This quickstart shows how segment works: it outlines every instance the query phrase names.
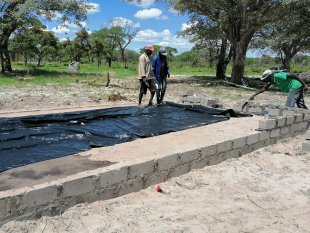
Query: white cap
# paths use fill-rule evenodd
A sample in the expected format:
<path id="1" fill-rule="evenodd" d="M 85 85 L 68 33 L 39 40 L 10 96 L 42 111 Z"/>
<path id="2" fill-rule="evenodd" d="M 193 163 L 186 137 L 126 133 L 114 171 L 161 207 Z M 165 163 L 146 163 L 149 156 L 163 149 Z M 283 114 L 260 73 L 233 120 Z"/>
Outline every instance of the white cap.
<path id="1" fill-rule="evenodd" d="M 261 79 L 262 81 L 269 76 L 273 74 L 274 73 L 270 70 L 265 70 L 263 73 L 263 75 Z"/>

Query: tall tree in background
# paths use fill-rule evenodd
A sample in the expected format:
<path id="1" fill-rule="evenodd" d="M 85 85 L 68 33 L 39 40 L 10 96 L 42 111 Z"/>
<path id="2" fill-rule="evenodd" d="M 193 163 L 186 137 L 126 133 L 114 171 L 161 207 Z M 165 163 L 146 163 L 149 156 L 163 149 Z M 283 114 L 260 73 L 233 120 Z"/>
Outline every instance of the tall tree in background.
<path id="1" fill-rule="evenodd" d="M 84 3 L 89 0 L 46 0 L 42 1 L 34 0 L 2 0 L 0 3 L 0 55 L 1 59 L 2 73 L 6 71 L 12 71 L 8 50 L 8 43 L 9 39 L 14 31 L 18 30 L 32 26 L 33 19 L 44 16 L 47 21 L 51 21 L 56 15 L 56 13 L 60 13 L 60 17 L 58 19 L 60 23 L 70 20 L 74 22 L 80 22 L 86 19 L 86 14 L 89 9 L 94 8 L 90 5 Z"/>
<path id="2" fill-rule="evenodd" d="M 240 83 L 244 73 L 244 69 L 246 54 L 249 44 L 253 37 L 256 31 L 268 24 L 282 20 L 290 14 L 298 14 L 303 9 L 310 6 L 310 1 L 286 0 L 216 0 L 218 1 L 210 0 L 155 0 L 158 2 L 165 2 L 172 8 L 177 10 L 182 14 L 188 14 L 193 23 L 198 17 L 206 20 L 210 20 L 217 24 L 224 38 L 227 38 L 232 48 L 233 71 L 231 81 L 235 83 Z M 141 2 L 141 0 L 125 0 L 132 2 Z"/>
<path id="3" fill-rule="evenodd" d="M 251 48 L 255 49 L 259 49 L 269 54 L 275 54 L 282 60 L 282 69 L 290 69 L 290 64 L 295 55 L 300 52 L 304 53 L 309 52 L 310 42 L 310 29 L 309 31 L 310 23 L 302 16 L 306 12 L 305 10 L 299 15 L 291 15 L 286 19 L 280 22 L 276 22 L 267 28 L 262 28 L 257 34 L 255 38 L 251 43 Z"/>
<path id="4" fill-rule="evenodd" d="M 77 31 L 76 36 L 72 42 L 72 47 L 71 47 L 73 51 L 72 52 L 74 61 L 80 62 L 82 57 L 86 57 L 91 49 L 91 40 L 87 31 L 85 28 L 83 28 L 78 32 Z"/>
<path id="5" fill-rule="evenodd" d="M 178 37 L 182 37 L 189 40 L 190 42 L 195 43 L 196 50 L 206 50 L 205 57 L 208 62 L 209 60 L 210 67 L 212 67 L 213 63 L 217 61 L 216 75 L 217 79 L 226 79 L 226 72 L 227 66 L 230 61 L 232 54 L 232 50 L 226 37 L 223 36 L 219 28 L 211 21 L 207 21 L 201 18 L 197 18 L 195 22 L 191 22 L 187 24 L 189 26 L 183 31 L 178 33 Z"/>
<path id="6" fill-rule="evenodd" d="M 104 55 L 106 54 L 106 50 L 107 46 L 104 42 L 104 41 L 98 38 L 94 38 L 91 42 L 91 48 L 92 52 L 96 55 L 98 63 L 98 68 L 101 64 L 101 60 L 103 54 Z"/>
<path id="7" fill-rule="evenodd" d="M 139 30 L 140 29 L 133 27 L 135 26 L 134 23 L 128 20 L 121 18 L 116 18 L 112 19 L 110 24 L 111 28 L 118 27 L 122 28 L 121 32 L 120 30 L 118 35 L 119 39 L 117 41 L 117 47 L 120 52 L 121 56 L 121 67 L 123 67 L 124 60 L 125 54 L 125 50 L 127 46 L 131 43 L 134 37 L 138 34 Z"/>

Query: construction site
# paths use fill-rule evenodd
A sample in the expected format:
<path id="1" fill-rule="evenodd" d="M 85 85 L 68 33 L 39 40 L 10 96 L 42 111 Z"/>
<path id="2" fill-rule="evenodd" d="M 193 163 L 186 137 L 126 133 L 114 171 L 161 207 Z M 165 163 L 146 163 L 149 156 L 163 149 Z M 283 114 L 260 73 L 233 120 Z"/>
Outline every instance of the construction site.
<path id="1" fill-rule="evenodd" d="M 0 232 L 212 232 L 308 232 L 310 212 L 309 202 L 310 192 L 309 186 L 310 142 L 309 122 L 310 112 L 296 108 L 284 108 L 285 97 L 276 93 L 264 93 L 258 101 L 270 103 L 268 120 L 264 118 L 265 103 L 250 102 L 244 107 L 245 101 L 236 100 L 226 95 L 214 97 L 214 89 L 206 89 L 193 83 L 185 86 L 177 81 L 169 86 L 167 92 L 167 105 L 138 107 L 136 98 L 113 98 L 109 101 L 92 101 L 82 97 L 71 99 L 49 94 L 23 92 L 7 98 L 2 105 L 1 120 L 1 157 L 11 153 L 10 159 L 1 159 L 0 194 Z M 8 102 L 14 98 L 23 99 L 23 107 Z M 224 88 L 232 96 L 236 95 L 237 87 Z M 247 100 L 252 92 L 241 92 L 242 99 Z M 158 185 L 168 192 L 159 192 L 154 188 Z M 53 99 L 53 107 L 47 107 Z"/>

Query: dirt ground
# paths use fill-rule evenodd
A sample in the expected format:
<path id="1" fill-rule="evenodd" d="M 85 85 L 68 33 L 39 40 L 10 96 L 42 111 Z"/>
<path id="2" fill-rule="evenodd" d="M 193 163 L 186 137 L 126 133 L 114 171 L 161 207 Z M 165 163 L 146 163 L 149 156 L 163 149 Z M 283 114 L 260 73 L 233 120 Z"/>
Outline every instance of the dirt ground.
<path id="1" fill-rule="evenodd" d="M 180 177 L 171 179 L 159 185 L 171 192 L 167 195 L 157 192 L 151 188 L 110 200 L 91 203 L 79 204 L 54 217 L 46 217 L 33 221 L 12 221 L 0 227 L 0 232 L 115 232 L 211 232 L 310 232 L 310 153 L 301 151 L 301 146 L 305 138 L 304 134 L 294 138 L 284 139 L 275 145 L 264 148 L 236 159 L 230 159 L 220 164 L 193 171 Z M 31 88 L 26 87 L 23 89 L 6 91 L 1 89 L 0 117 L 8 117 L 64 111 L 79 111 L 84 109 L 132 105 L 137 105 L 137 93 L 125 100 L 112 102 L 88 98 L 83 102 L 75 102 L 76 98 L 61 89 L 53 92 L 43 90 L 31 92 Z M 185 85 L 178 83 L 169 86 L 166 99 L 177 103 L 179 90 L 192 89 L 204 95 L 213 96 L 215 91 L 194 85 Z M 253 92 L 241 92 L 237 89 L 225 90 L 219 98 L 226 108 L 231 108 L 233 104 L 242 99 L 246 100 Z M 273 95 L 267 93 L 259 95 L 255 100 L 260 103 L 273 102 L 283 106 L 286 96 L 277 94 Z M 91 160 L 96 160 L 96 154 L 84 154 Z M 221 130 L 215 123 L 212 130 L 217 131 Z M 198 135 L 202 128 L 192 129 Z M 64 100 L 70 100 L 70 105 L 64 105 Z M 164 136 L 162 140 L 167 141 L 169 134 Z M 210 142 L 221 138 L 211 137 Z M 247 129 L 255 130 L 256 125 Z M 113 148 L 119 150 L 120 144 Z M 143 100 L 146 105 L 148 96 Z M 239 99 L 231 97 L 241 95 Z M 180 136 L 184 141 L 185 134 Z M 241 125 L 239 134 L 243 132 Z M 101 161 L 102 165 L 106 165 L 105 161 Z M 198 143 L 195 139 L 192 144 Z M 235 129 L 231 129 L 233 135 Z M 155 145 L 162 142 L 157 141 Z"/>

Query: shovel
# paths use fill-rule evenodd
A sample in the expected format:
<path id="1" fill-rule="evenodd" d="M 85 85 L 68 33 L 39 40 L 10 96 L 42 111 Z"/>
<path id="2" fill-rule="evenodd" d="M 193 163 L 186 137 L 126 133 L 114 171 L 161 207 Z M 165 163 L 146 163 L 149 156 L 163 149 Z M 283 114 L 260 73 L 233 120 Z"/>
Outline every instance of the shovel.
<path id="1" fill-rule="evenodd" d="M 249 103 L 250 99 L 246 100 L 246 101 L 242 106 L 242 110 L 240 111 L 243 111 L 246 105 Z"/>

